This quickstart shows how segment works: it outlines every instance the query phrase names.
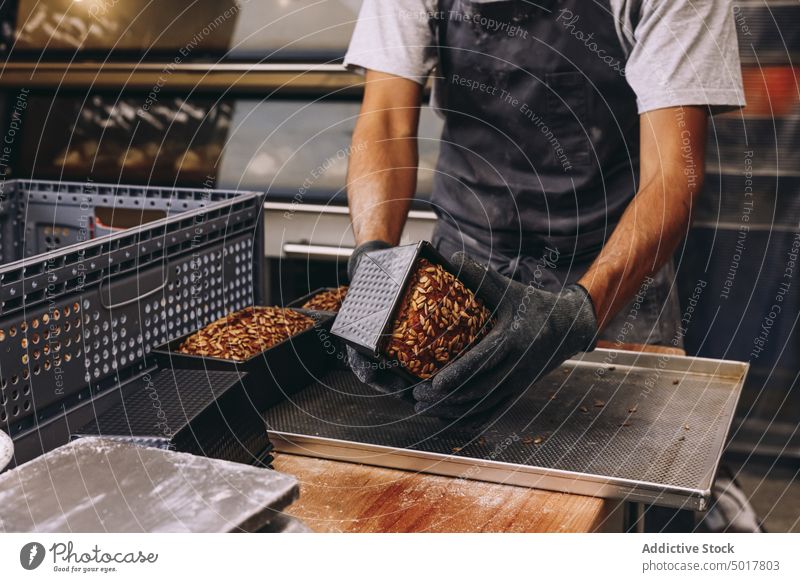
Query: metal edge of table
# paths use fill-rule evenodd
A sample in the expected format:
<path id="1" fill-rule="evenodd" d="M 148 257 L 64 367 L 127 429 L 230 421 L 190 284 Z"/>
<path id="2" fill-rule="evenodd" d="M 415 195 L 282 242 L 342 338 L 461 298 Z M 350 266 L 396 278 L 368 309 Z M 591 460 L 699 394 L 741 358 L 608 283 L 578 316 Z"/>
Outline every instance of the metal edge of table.
<path id="1" fill-rule="evenodd" d="M 706 375 L 710 375 L 731 380 L 742 382 L 749 369 L 749 363 L 730 360 L 724 360 L 641 351 L 619 350 L 604 348 L 599 348 L 592 351 L 580 354 L 565 363 L 575 365 L 586 364 L 602 366 L 607 365 L 634 367 L 657 368 L 667 371 Z"/>
<path id="2" fill-rule="evenodd" d="M 306 456 L 463 478 L 468 473 L 470 479 L 597 497 L 654 504 L 688 510 L 707 511 L 711 492 L 711 484 L 701 489 L 674 487 L 667 489 L 660 484 L 538 467 L 524 466 L 490 460 L 478 459 L 305 435 L 268 430 L 276 451 Z M 732 410 L 736 408 L 749 363 L 643 352 L 617 351 L 610 349 L 596 349 L 566 363 L 574 365 L 590 365 L 599 366 L 612 364 L 619 368 L 650 367 L 657 366 L 663 370 L 713 376 L 731 380 L 735 399 Z M 724 447 L 720 447 L 714 466 L 718 467 Z M 729 432 L 733 417 L 732 413 L 725 428 L 725 435 Z"/>
<path id="3" fill-rule="evenodd" d="M 472 480 L 609 499 L 619 499 L 632 502 L 654 503 L 665 506 L 702 511 L 706 509 L 710 490 L 681 489 L 684 493 L 665 492 L 663 487 L 657 484 L 633 481 L 538 467 L 529 467 L 494 461 L 403 449 L 274 431 L 268 432 L 277 452 L 426 473 L 463 479 L 465 474 Z"/>

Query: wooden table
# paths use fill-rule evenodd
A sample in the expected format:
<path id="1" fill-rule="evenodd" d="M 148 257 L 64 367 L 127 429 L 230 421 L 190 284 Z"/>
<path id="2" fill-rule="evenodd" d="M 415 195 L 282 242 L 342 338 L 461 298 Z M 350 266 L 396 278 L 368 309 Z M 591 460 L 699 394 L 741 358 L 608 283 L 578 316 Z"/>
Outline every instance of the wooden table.
<path id="1" fill-rule="evenodd" d="M 463 480 L 447 477 L 278 453 L 274 465 L 277 470 L 296 476 L 301 484 L 301 497 L 288 510 L 289 514 L 302 520 L 313 530 L 319 532 L 581 532 L 618 530 L 622 523 L 622 505 L 597 498 L 550 492 L 515 486 Z M 682 350 L 650 346 L 613 346 L 600 346 L 682 355 Z"/>

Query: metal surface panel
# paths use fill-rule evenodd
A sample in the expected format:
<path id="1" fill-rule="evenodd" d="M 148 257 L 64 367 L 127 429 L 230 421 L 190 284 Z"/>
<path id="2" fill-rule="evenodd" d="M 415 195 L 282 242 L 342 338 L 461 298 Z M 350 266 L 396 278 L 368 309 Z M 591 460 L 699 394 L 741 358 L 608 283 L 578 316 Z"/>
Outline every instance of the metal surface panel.
<path id="1" fill-rule="evenodd" d="M 673 356 L 596 350 L 569 361 L 487 418 L 466 420 L 456 424 L 414 414 L 412 402 L 378 393 L 357 381 L 349 372 L 337 371 L 267 413 L 266 418 L 274 444 L 279 451 L 482 480 L 699 510 L 706 510 L 711 487 L 747 369 L 747 364 Z"/>
<path id="2" fill-rule="evenodd" d="M 265 239 L 265 256 L 275 258 L 308 260 L 323 257 L 327 260 L 347 259 L 355 246 L 347 205 L 339 206 L 327 203 L 317 204 L 267 201 L 264 205 Z M 436 216 L 431 210 L 411 210 L 402 235 L 401 244 L 410 244 L 416 241 L 432 239 Z"/>
<path id="3" fill-rule="evenodd" d="M 96 438 L 83 438 L 58 448 L 0 476 L 0 532 L 203 532 L 254 531 L 264 527 L 274 519 L 275 513 L 289 505 L 298 496 L 298 485 L 294 478 L 274 471 L 223 461 Z"/>
<path id="4" fill-rule="evenodd" d="M 14 445 L 10 437 L 0 429 L 0 472 L 2 472 L 13 457 Z"/>

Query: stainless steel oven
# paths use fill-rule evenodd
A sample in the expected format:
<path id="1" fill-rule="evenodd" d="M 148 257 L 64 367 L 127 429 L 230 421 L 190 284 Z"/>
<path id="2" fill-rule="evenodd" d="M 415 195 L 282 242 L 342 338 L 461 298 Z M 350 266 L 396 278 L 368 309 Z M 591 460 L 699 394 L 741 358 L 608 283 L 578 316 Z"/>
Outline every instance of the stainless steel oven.
<path id="1" fill-rule="evenodd" d="M 15 58 L 37 60 L 41 57 L 46 60 L 68 59 L 75 55 L 96 61 L 130 59 L 154 62 L 169 62 L 178 57 L 186 61 L 211 58 L 260 62 L 266 60 L 290 60 L 304 63 L 332 61 L 343 56 L 361 4 L 361 0 L 251 0 L 247 2 L 232 0 L 199 0 L 189 4 L 178 2 L 153 2 L 149 0 L 19 0 L 5 3 L 9 29 L 13 31 L 13 53 Z"/>
<path id="2" fill-rule="evenodd" d="M 278 99 L 262 100 L 240 100 L 235 103 L 230 133 L 217 177 L 220 186 L 265 189 L 267 193 L 264 218 L 267 295 L 273 302 L 284 302 L 323 286 L 332 286 L 345 281 L 344 266 L 354 244 L 346 203 L 345 182 L 353 129 L 360 105 L 358 98 L 343 99 L 301 100 Z M 430 238 L 436 217 L 426 202 L 430 195 L 442 122 L 428 107 L 421 112 L 420 167 L 418 174 L 418 198 L 414 203 L 402 237 L 408 241 Z"/>
<path id="3" fill-rule="evenodd" d="M 337 285 L 344 280 L 344 264 L 353 246 L 346 206 L 345 181 L 350 140 L 362 93 L 362 78 L 346 71 L 340 64 L 361 4 L 360 0 L 255 0 L 246 3 L 201 1 L 187 7 L 137 0 L 123 3 L 21 0 L 5 9 L 12 35 L 6 47 L 7 60 L 0 83 L 7 105 L 6 125 L 12 120 L 9 105 L 22 88 L 27 92 L 19 135 L 6 165 L 11 176 L 154 185 L 266 190 L 263 294 L 266 301 L 283 304 L 318 287 Z M 403 239 L 430 238 L 435 218 L 427 203 L 437 156 L 441 122 L 427 107 L 422 113 L 418 194 Z"/>

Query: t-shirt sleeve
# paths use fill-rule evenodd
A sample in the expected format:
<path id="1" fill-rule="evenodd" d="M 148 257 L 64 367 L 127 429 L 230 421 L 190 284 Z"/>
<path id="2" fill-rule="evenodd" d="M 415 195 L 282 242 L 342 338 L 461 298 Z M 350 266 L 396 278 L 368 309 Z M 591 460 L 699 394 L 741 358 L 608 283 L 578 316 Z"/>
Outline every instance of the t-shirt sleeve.
<path id="1" fill-rule="evenodd" d="M 344 61 L 345 66 L 352 70 L 363 73 L 367 69 L 374 70 L 399 76 L 424 84 L 436 62 L 436 53 L 433 40 L 433 33 L 429 23 L 433 12 L 429 0 L 364 0 Z"/>
<path id="2" fill-rule="evenodd" d="M 639 113 L 666 107 L 697 105 L 708 105 L 714 114 L 735 109 L 745 105 L 738 45 L 731 3 L 727 0 L 642 0 L 638 21 L 634 28 L 634 41 L 626 67 L 626 78 L 636 94 Z"/>

